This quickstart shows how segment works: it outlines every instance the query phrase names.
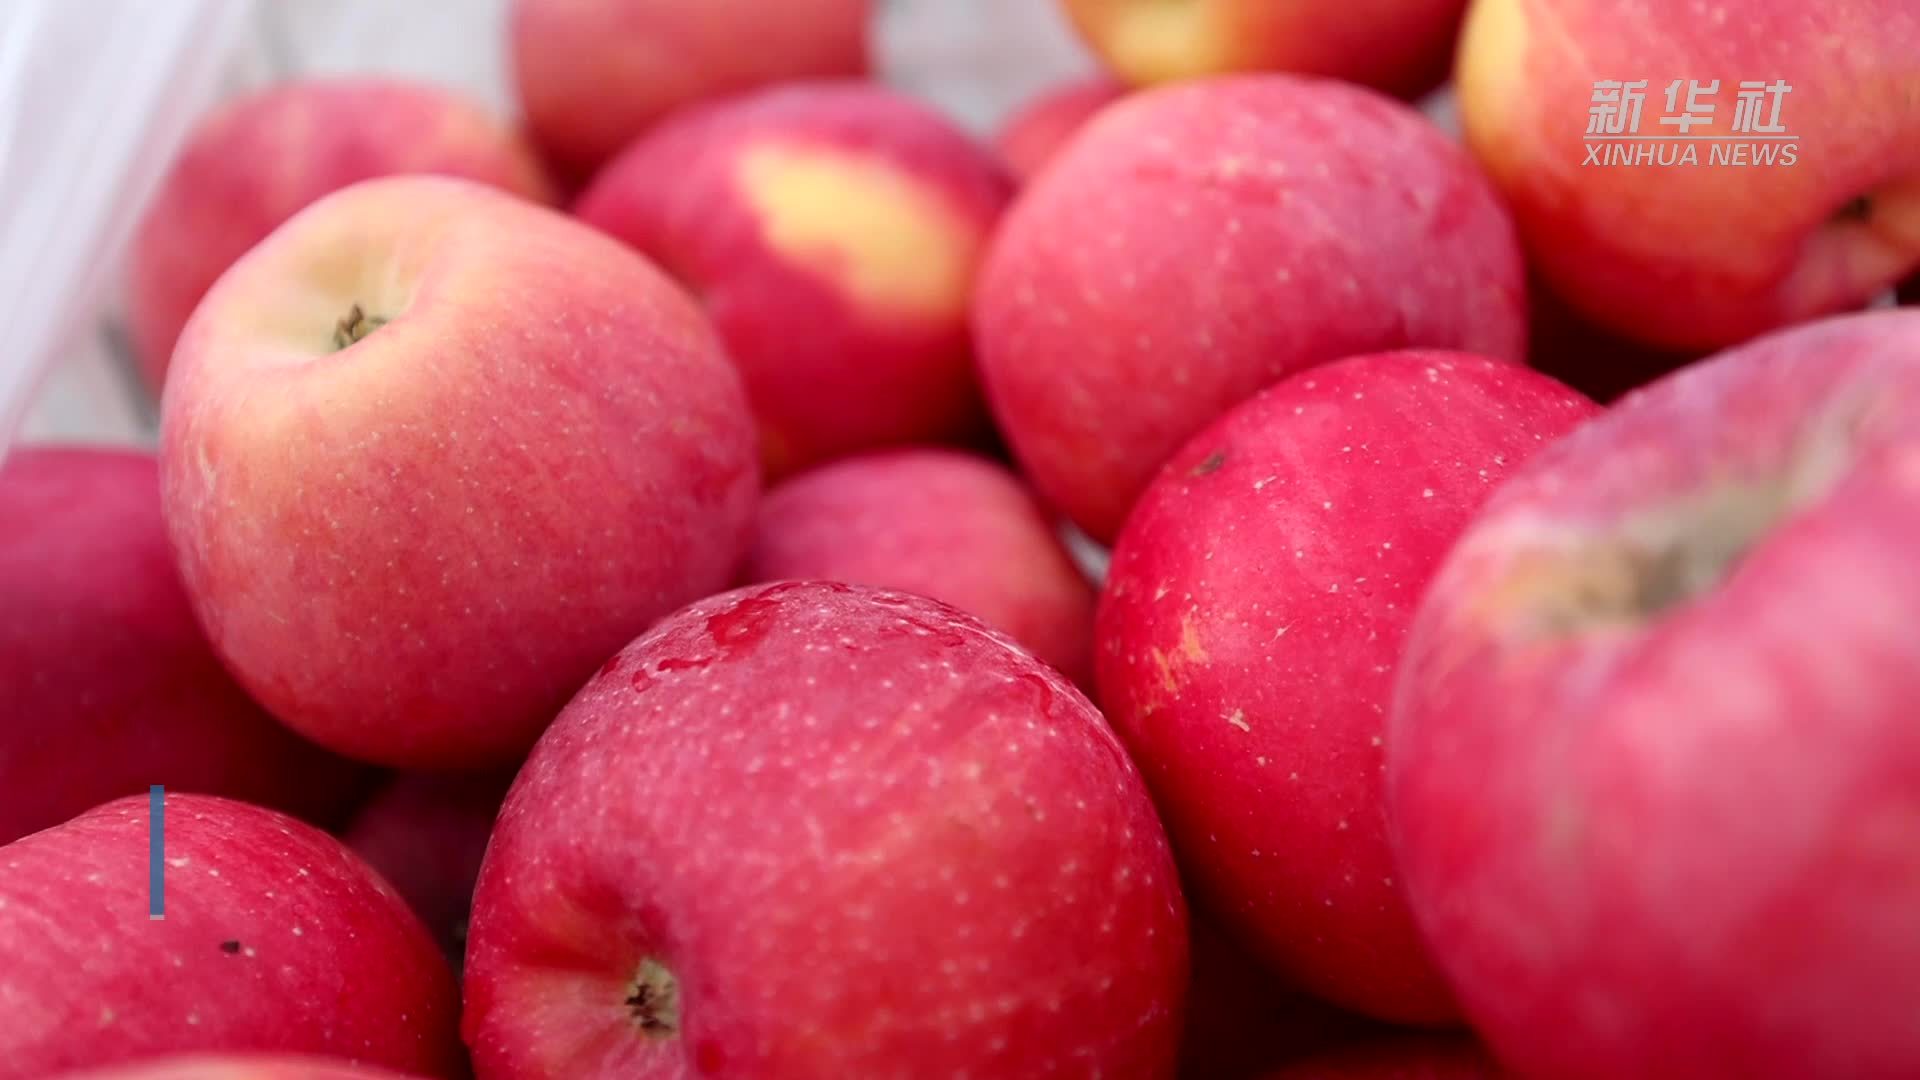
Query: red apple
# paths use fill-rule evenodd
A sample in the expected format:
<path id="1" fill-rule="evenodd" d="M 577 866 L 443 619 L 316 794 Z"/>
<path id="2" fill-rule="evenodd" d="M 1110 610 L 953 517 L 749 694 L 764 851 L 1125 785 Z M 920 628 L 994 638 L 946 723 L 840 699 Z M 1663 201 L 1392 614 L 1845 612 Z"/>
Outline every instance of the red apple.
<path id="1" fill-rule="evenodd" d="M 123 1066 L 61 1074 L 58 1080 L 407 1080 L 406 1075 L 341 1059 L 271 1054 L 234 1054 L 230 1055 L 187 1055 Z"/>
<path id="2" fill-rule="evenodd" d="M 638 142 L 601 173 L 576 207 L 580 217 L 654 257 L 701 296 L 742 373 L 761 425 L 766 469 L 776 476 L 855 451 L 893 444 L 957 440 L 981 425 L 983 418 L 968 348 L 967 313 L 977 262 L 1012 185 L 989 153 L 930 109 L 890 90 L 855 84 L 825 83 L 781 88 L 690 111 Z"/>
<path id="3" fill-rule="evenodd" d="M 1913 629 L 1920 593 L 1920 312 L 1888 311 L 1826 320 L 1766 337 L 1654 384 L 1542 453 L 1498 493 L 1452 551 L 1423 601 L 1402 662 L 1389 738 L 1387 784 L 1399 864 L 1426 939 L 1494 1053 L 1522 1075 L 1579 1078 L 1890 1078 L 1920 1076 L 1920 846 L 1913 841 L 1920 816 L 1920 638 Z"/>
<path id="4" fill-rule="evenodd" d="M 195 620 L 166 542 L 155 459 L 143 452 L 71 447 L 27 447 L 12 451 L 0 470 L 0 720 L 0 844 L 46 828 L 113 798 L 145 792 L 150 785 L 261 801 L 326 824 L 336 820 L 363 791 L 362 770 L 293 736 L 253 703 L 222 669 Z"/>
<path id="5" fill-rule="evenodd" d="M 1029 188 L 1008 215 L 986 261 L 974 309 L 982 378 L 1008 440 L 1039 489 L 1097 539 L 1110 540 L 1159 465 L 1213 418 L 1277 378 L 1348 355 L 1404 347 L 1457 348 L 1518 361 L 1526 347 L 1524 269 L 1512 228 L 1493 193 L 1463 152 L 1416 112 L 1368 91 L 1327 81 L 1272 75 L 1204 81 L 1135 95 L 1102 111 Z"/>
<path id="6" fill-rule="evenodd" d="M 1186 915 L 1169 849 L 1138 775 L 1100 716 L 1071 684 L 977 620 L 927 598 L 831 583 L 782 583 L 709 598 L 664 621 L 605 666 L 542 738 L 508 797 L 481 873 L 468 956 L 464 1029 L 481 1076 L 656 1077 L 1169 1076 L 1187 977 Z"/>
<path id="7" fill-rule="evenodd" d="M 164 918 L 150 918 L 148 798 L 110 802 L 66 823 L 0 847 L 0 1039 L 0 1078 L 36 1080 L 58 1070 L 115 1064 L 183 1052 L 252 1051 L 329 1055 L 404 1071 L 448 1077 L 458 1065 L 455 988 L 443 958 L 401 898 L 337 840 L 279 813 L 215 797 L 168 794 L 164 812 Z"/>
<path id="8" fill-rule="evenodd" d="M 1049 159 L 1099 111 L 1125 95 L 1127 87 L 1106 76 L 1099 76 L 1056 87 L 1037 97 L 1005 121 L 996 137 L 996 148 L 1016 177 L 1023 182 L 1030 180 Z"/>
<path id="9" fill-rule="evenodd" d="M 1097 621 L 1099 695 L 1148 779 L 1198 895 L 1207 897 L 1239 939 L 1308 990 L 1367 1015 L 1411 1024 L 1445 1022 L 1456 1016 L 1451 996 L 1430 962 L 1402 897 L 1387 839 L 1381 776 L 1385 717 L 1402 640 L 1429 575 L 1489 492 L 1532 451 L 1596 411 L 1586 398 L 1522 366 L 1465 354 L 1410 351 L 1356 357 L 1294 376 L 1227 413 L 1173 457 L 1136 507 L 1115 549 Z"/>
<path id="10" fill-rule="evenodd" d="M 342 836 L 346 843 L 394 886 L 436 938 L 457 969 L 463 960 L 473 890 L 496 815 L 513 776 L 509 773 L 492 772 L 476 774 L 407 773 L 393 779 L 362 807 Z"/>
<path id="11" fill-rule="evenodd" d="M 532 129 L 544 148 L 570 173 L 584 177 L 671 110 L 703 99 L 788 80 L 864 75 L 868 67 L 869 0 L 543 0 L 514 0 L 509 14 L 513 74 Z"/>
<path id="12" fill-rule="evenodd" d="M 330 748 L 387 765 L 448 767 L 513 761 L 594 668 L 658 616 L 729 581 L 745 548 L 756 484 L 751 420 L 738 379 L 697 307 L 646 261 L 564 216 L 467 182 L 417 177 L 370 181 L 316 202 L 234 266 L 209 295 L 182 337 L 164 406 L 162 464 L 166 521 L 197 611 L 217 650 L 248 689 L 283 721 Z"/>
<path id="13" fill-rule="evenodd" d="M 1094 589 L 1064 546 L 1055 522 L 1014 474 L 999 465 L 969 454 L 939 449 L 907 449 L 850 458 L 795 477 L 771 491 L 760 505 L 744 580 L 825 579 L 918 593 L 949 603 L 1003 631 L 1081 686 L 1090 686 Z"/>
<path id="14" fill-rule="evenodd" d="M 361 180 L 403 173 L 434 173 L 468 178 L 535 200 L 550 200 L 552 193 L 532 150 L 517 134 L 473 103 L 440 88 L 361 76 L 284 82 L 230 103 L 202 121 L 168 171 L 141 220 L 132 243 L 129 267 L 129 328 L 136 354 L 153 387 L 160 388 L 181 328 L 219 275 L 288 218 L 320 197 Z"/>
<path id="15" fill-rule="evenodd" d="M 1613 0 L 1477 0 L 1462 38 L 1457 81 L 1461 118 L 1469 144 L 1511 204 L 1539 267 L 1557 291 L 1594 322 L 1631 338 L 1680 351 L 1713 349 L 1817 315 L 1858 308 L 1920 265 L 1920 112 L 1914 106 L 1920 11 L 1910 0 L 1621 5 Z"/>
<path id="16" fill-rule="evenodd" d="M 1475 1042 L 1465 1037 L 1417 1036 L 1392 1036 L 1330 1051 L 1289 1064 L 1265 1075 L 1265 1080 L 1497 1080 L 1506 1075 Z"/>
<path id="17" fill-rule="evenodd" d="M 1090 46 L 1120 75 L 1138 85 L 1242 71 L 1274 70 L 1335 77 L 1414 98 L 1446 79 L 1453 42 L 1467 0 L 1349 0 L 1343 3 L 1254 0 L 1061 0 L 1063 7 Z"/>

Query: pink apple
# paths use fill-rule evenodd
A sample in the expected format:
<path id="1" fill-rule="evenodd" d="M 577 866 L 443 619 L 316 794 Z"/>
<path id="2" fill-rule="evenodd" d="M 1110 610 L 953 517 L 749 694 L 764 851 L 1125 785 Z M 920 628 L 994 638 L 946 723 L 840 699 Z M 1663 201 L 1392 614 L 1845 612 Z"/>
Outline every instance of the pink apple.
<path id="1" fill-rule="evenodd" d="M 1410 351 L 1356 357 L 1294 376 L 1227 413 L 1176 454 L 1137 505 L 1114 551 L 1097 622 L 1099 695 L 1149 781 L 1191 879 L 1241 941 L 1304 987 L 1346 1007 L 1393 1022 L 1432 1023 L 1452 1020 L 1456 1010 L 1406 908 L 1387 840 L 1381 778 L 1385 717 L 1402 640 L 1429 575 L 1482 501 L 1528 454 L 1596 411 L 1589 400 L 1521 366 L 1459 353 Z"/>
<path id="2" fill-rule="evenodd" d="M 514 0 L 509 18 L 512 65 L 522 104 L 541 144 L 567 172 L 581 177 L 591 172 L 669 111 L 701 100 L 789 80 L 863 75 L 868 71 L 868 0 L 545 0 Z"/>
<path id="3" fill-rule="evenodd" d="M 1037 97 L 1006 120 L 996 136 L 996 146 L 1002 158 L 1020 181 L 1029 181 L 1058 150 L 1099 111 L 1125 95 L 1127 87 L 1106 76 L 1098 76 L 1056 87 Z"/>
<path id="4" fill-rule="evenodd" d="M 850 458 L 802 474 L 773 489 L 760 504 L 744 580 L 826 579 L 913 592 L 944 601 L 1006 632 L 1038 657 L 1083 686 L 1090 685 L 1095 591 L 1062 543 L 1057 525 L 1017 477 L 1000 465 L 964 452 L 935 449 L 906 449 Z"/>
<path id="5" fill-rule="evenodd" d="M 1507 1074 L 1468 1037 L 1402 1035 L 1385 1037 L 1304 1058 L 1265 1075 L 1263 1080 L 1499 1080 Z"/>
<path id="6" fill-rule="evenodd" d="M 346 843 L 389 881 L 416 912 L 457 967 L 463 960 L 473 889 L 498 810 L 512 777 L 510 773 L 493 772 L 476 774 L 405 773 L 389 782 L 362 807 L 342 835 Z"/>
<path id="7" fill-rule="evenodd" d="M 1920 11 L 1910 0 L 1846 0 L 1840 3 L 1662 4 L 1622 5 L 1611 0 L 1481 0 L 1472 7 L 1461 43 L 1457 88 L 1467 141 L 1513 207 L 1533 255 L 1553 287 L 1599 325 L 1650 344 L 1684 351 L 1717 348 L 1817 315 L 1857 308 L 1920 266 L 1920 111 L 1914 108 Z M 1600 84 L 1640 81 L 1634 90 Z"/>
<path id="8" fill-rule="evenodd" d="M 1406 347 L 1458 348 L 1518 361 L 1526 344 L 1524 266 L 1506 213 L 1467 157 L 1417 112 L 1365 90 L 1327 81 L 1272 75 L 1202 81 L 1135 95 L 1102 111 L 1039 176 L 1009 213 L 988 257 L 973 309 L 982 377 L 1007 439 L 1040 491 L 1097 539 L 1111 539 L 1158 466 L 1217 415 L 1279 377 L 1355 353 Z"/>
<path id="9" fill-rule="evenodd" d="M 1404 96 L 1417 96 L 1445 81 L 1455 34 L 1467 0 L 1348 0 L 1342 3 L 1268 0 L 1060 0 L 1064 8 L 1090 46 L 1121 76 L 1138 85 L 1242 71 L 1275 70 L 1333 77 L 1372 86 Z"/>
<path id="10" fill-rule="evenodd" d="M 1499 1057 L 1522 1075 L 1579 1078 L 1890 1078 L 1920 1076 L 1920 847 L 1913 842 L 1920 817 L 1920 638 L 1913 630 L 1920 592 L 1920 311 L 1838 317 L 1765 337 L 1653 385 L 1539 455 L 1495 496 L 1450 554 L 1422 604 L 1401 667 L 1389 740 L 1387 787 L 1399 860 L 1414 913 L 1469 1016 Z"/>
<path id="11" fill-rule="evenodd" d="M 434 173 L 468 178 L 535 200 L 550 200 L 552 191 L 530 147 L 512 130 L 463 97 L 435 87 L 383 79 L 359 77 L 311 79 L 281 83 L 231 102 L 202 121 L 168 171 L 142 218 L 131 247 L 128 289 L 130 333 L 140 364 L 155 389 L 161 386 L 178 335 L 202 297 L 222 272 L 292 215 L 320 197 L 360 180 L 403 173 Z"/>
<path id="12" fill-rule="evenodd" d="M 142 1062 L 138 1064 L 61 1074 L 57 1080 L 409 1080 L 405 1075 L 380 1068 L 354 1064 L 347 1059 L 271 1054 L 231 1054 L 227 1055 L 187 1055 Z"/>
<path id="13" fill-rule="evenodd" d="M 0 1035 L 0 1078 L 37 1080 L 53 1072 L 188 1052 L 262 1051 L 347 1057 L 362 1063 L 435 1076 L 449 1076 L 458 1064 L 455 987 L 442 957 L 399 895 L 336 840 L 279 813 L 216 797 L 168 794 L 164 812 L 164 919 L 150 919 L 148 798 L 122 799 L 0 848 Z"/>
<path id="14" fill-rule="evenodd" d="M 219 794 L 265 802 L 322 823 L 334 823 L 363 791 L 362 770 L 293 736 L 253 703 L 221 668 L 197 624 L 176 571 L 162 522 L 157 468 L 152 455 L 134 451 L 72 447 L 27 447 L 14 450 L 0 469 L 0 710 L 0 844 L 53 825 L 102 803 L 162 784 L 170 790 Z"/>
<path id="15" fill-rule="evenodd" d="M 745 381 L 762 428 L 763 454 L 769 474 L 780 475 L 858 450 L 905 443 L 960 440 L 985 424 L 968 349 L 967 314 L 977 263 L 1012 184 L 988 152 L 929 108 L 886 88 L 849 83 L 815 83 L 752 94 L 686 113 L 635 144 L 601 173 L 576 207 L 580 217 L 657 259 L 703 299 Z"/>
<path id="16" fill-rule="evenodd" d="M 831 583 L 784 583 L 711 597 L 667 619 L 606 665 L 556 721 L 520 774 L 503 810 L 480 878 L 468 955 L 464 1030 L 481 1076 L 662 1077 L 701 1075 L 808 1077 L 1171 1075 L 1187 975 L 1186 915 L 1170 853 L 1140 778 L 1099 715 L 1073 686 L 982 623 L 927 598 Z"/>
<path id="17" fill-rule="evenodd" d="M 402 766 L 475 766 L 511 762 L 600 663 L 664 612 L 727 583 L 744 551 L 756 486 L 751 419 L 738 379 L 697 307 L 644 259 L 559 214 L 473 184 L 437 177 L 372 180 L 316 202 L 239 262 L 207 297 L 182 337 L 164 406 L 162 464 L 167 523 L 193 602 L 216 648 L 245 686 L 283 721 L 322 744 L 361 758 Z"/>

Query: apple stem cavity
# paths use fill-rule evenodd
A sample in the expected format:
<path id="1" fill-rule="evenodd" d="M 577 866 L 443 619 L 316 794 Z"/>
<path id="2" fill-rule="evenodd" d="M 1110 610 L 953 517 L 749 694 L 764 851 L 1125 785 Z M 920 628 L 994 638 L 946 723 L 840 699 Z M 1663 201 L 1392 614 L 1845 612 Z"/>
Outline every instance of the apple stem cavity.
<path id="1" fill-rule="evenodd" d="M 1817 432 L 1786 474 L 1771 482 L 1735 483 L 1665 511 L 1641 523 L 1635 539 L 1601 548 L 1576 550 L 1572 561 L 1544 571 L 1550 598 L 1540 611 L 1538 625 L 1550 633 L 1576 632 L 1596 625 L 1647 620 L 1706 593 L 1725 580 L 1745 555 L 1771 531 L 1829 489 L 1839 475 L 1846 456 L 1845 443 L 1830 432 Z"/>
<path id="2" fill-rule="evenodd" d="M 348 314 L 337 323 L 334 332 L 334 345 L 336 351 L 343 350 L 358 342 L 388 322 L 389 318 L 382 316 L 368 316 L 357 302 L 351 308 Z"/>
<path id="3" fill-rule="evenodd" d="M 1792 509 L 1792 494 L 1783 488 L 1760 488 L 1731 491 L 1701 506 L 1692 521 L 1661 546 L 1642 555 L 1632 609 L 1636 615 L 1653 616 L 1704 593 L 1725 578 L 1745 553 L 1778 521 Z"/>
<path id="4" fill-rule="evenodd" d="M 642 961 L 629 988 L 625 1003 L 635 1024 L 642 1033 L 651 1038 L 662 1039 L 674 1037 L 679 1031 L 679 1005 L 677 980 L 666 967 L 652 957 Z"/>

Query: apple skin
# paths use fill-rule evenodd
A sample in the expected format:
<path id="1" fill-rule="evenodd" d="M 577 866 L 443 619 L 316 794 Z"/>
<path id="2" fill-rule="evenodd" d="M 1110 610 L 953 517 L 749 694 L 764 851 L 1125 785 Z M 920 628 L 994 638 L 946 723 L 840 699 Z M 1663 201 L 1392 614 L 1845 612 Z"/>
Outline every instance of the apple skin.
<path id="1" fill-rule="evenodd" d="M 201 122 L 177 156 L 142 215 L 130 245 L 127 324 L 138 361 L 152 388 L 160 388 L 181 329 L 219 275 L 291 216 L 319 198 L 361 180 L 396 174 L 435 173 L 486 183 L 535 201 L 551 201 L 554 193 L 530 144 L 479 106 L 442 88 L 387 79 L 357 77 L 304 79 L 279 84 L 227 104 Z"/>
<path id="2" fill-rule="evenodd" d="M 1817 315 L 1858 308 L 1920 264 L 1920 114 L 1911 107 L 1916 85 L 1912 57 L 1920 47 L 1920 12 L 1907 0 L 1861 0 L 1819 5 L 1776 3 L 1730 9 L 1711 4 L 1620 4 L 1605 0 L 1477 0 L 1467 17 L 1456 80 L 1466 140 L 1513 207 L 1532 255 L 1553 287 L 1597 324 L 1652 345 L 1705 352 Z M 1781 122 L 1799 139 L 1795 164 L 1774 167 L 1713 165 L 1707 144 L 1697 146 L 1700 166 L 1586 166 L 1584 136 L 1596 80 L 1648 79 L 1639 134 L 1670 135 L 1679 129 L 1663 123 L 1666 87 L 1674 79 L 1721 80 L 1711 126 L 1693 133 L 1731 136 L 1738 82 L 1786 80 Z M 1872 201 L 1864 219 L 1841 212 L 1861 195 Z"/>
<path id="3" fill-rule="evenodd" d="M 1095 76 L 1056 87 L 1038 96 L 1008 118 L 995 136 L 995 147 L 1017 180 L 1023 183 L 1031 180 L 1068 140 L 1102 109 L 1126 95 L 1128 87 L 1107 76 Z"/>
<path id="4" fill-rule="evenodd" d="M 1258 0 L 1060 0 L 1085 42 L 1120 76 L 1136 86 L 1247 71 L 1284 71 L 1342 79 L 1406 97 L 1417 97 L 1444 82 L 1451 62 L 1454 41 L 1467 0 L 1350 0 L 1344 3 L 1292 3 Z"/>
<path id="5" fill-rule="evenodd" d="M 333 837 L 276 812 L 219 797 L 167 794 L 165 809 L 165 919 L 150 919 L 148 798 L 120 799 L 0 849 L 0 1006 L 0 1078 L 35 1080 L 50 1073 L 187 1052 L 253 1051 L 340 1056 L 401 1071 L 451 1077 L 459 1067 L 456 988 L 443 958 L 400 896 Z"/>
<path id="6" fill-rule="evenodd" d="M 1430 1035 L 1397 1035 L 1327 1051 L 1265 1074 L 1264 1080 L 1499 1080 L 1507 1075 L 1471 1038 Z"/>
<path id="7" fill-rule="evenodd" d="M 1085 689 L 1091 686 L 1094 589 L 1063 545 L 1056 523 L 1019 478 L 1002 466 L 970 454 L 945 449 L 913 448 L 848 458 L 801 474 L 772 489 L 760 504 L 743 582 L 756 583 L 787 579 L 826 579 L 917 593 L 946 602 L 998 628 Z"/>
<path id="8" fill-rule="evenodd" d="M 115 1067 L 60 1074 L 57 1080 L 411 1080 L 407 1075 L 376 1067 L 355 1064 L 344 1059 L 274 1054 L 228 1054 L 224 1055 L 188 1055 Z"/>
<path id="9" fill-rule="evenodd" d="M 972 367 L 967 322 L 973 280 L 991 229 L 1012 193 L 1012 182 L 989 152 L 928 107 L 878 86 L 829 82 L 782 87 L 690 110 L 636 143 L 600 174 L 575 207 L 580 218 L 650 255 L 700 295 L 741 372 L 761 423 L 766 472 L 774 477 L 856 451 L 906 443 L 959 441 L 985 425 Z"/>
<path id="10" fill-rule="evenodd" d="M 1195 889 L 1246 946 L 1306 989 L 1350 1009 L 1389 1021 L 1433 1025 L 1457 1018 L 1452 998 L 1427 956 L 1396 882 L 1382 795 L 1383 735 L 1398 652 L 1427 578 L 1488 493 L 1528 454 L 1597 411 L 1590 401 L 1545 376 L 1503 361 L 1457 353 L 1409 351 L 1349 358 L 1287 379 L 1224 415 L 1172 458 L 1134 510 L 1115 548 L 1096 623 L 1099 696 L 1148 780 Z"/>
<path id="11" fill-rule="evenodd" d="M 150 785 L 260 801 L 322 824 L 334 824 L 365 791 L 366 771 L 295 737 L 254 704 L 223 670 L 197 624 L 173 562 L 161 517 L 158 471 L 153 455 L 131 450 L 77 447 L 21 447 L 0 463 L 0 702 L 0 844 L 57 824 L 105 801 L 146 791 Z"/>
<path id="12" fill-rule="evenodd" d="M 1519 362 L 1526 346 L 1525 269 L 1510 221 L 1470 159 L 1416 112 L 1369 91 L 1328 81 L 1269 74 L 1208 80 L 1139 93 L 1102 111 L 1032 183 L 1006 218 L 987 258 L 975 299 L 974 320 L 982 381 L 1009 443 L 1040 491 L 1097 540 L 1110 541 L 1158 466 L 1209 421 L 1262 387 L 1303 368 L 1360 353 L 1410 347 L 1460 349 Z"/>
<path id="13" fill-rule="evenodd" d="M 512 772 L 497 771 L 485 773 L 411 773 L 398 775 L 368 800 L 341 835 L 345 843 L 385 878 L 410 905 L 447 954 L 457 972 L 463 961 L 473 890 L 497 813 L 512 779 Z"/>
<path id="14" fill-rule="evenodd" d="M 1066 681 L 981 622 L 928 598 L 831 582 L 788 582 L 711 597 L 665 620 L 609 663 L 549 728 L 510 792 L 482 869 L 469 945 L 464 1031 L 481 1076 L 682 1077 L 1171 1076 L 1188 973 L 1186 913 L 1172 858 L 1142 782 L 1098 712 Z M 629 998 L 656 967 L 677 980 L 677 1019 L 646 1030 Z"/>
<path id="15" fill-rule="evenodd" d="M 698 307 L 644 259 L 560 214 L 473 184 L 438 177 L 372 180 L 320 200 L 240 261 L 210 293 L 183 335 L 164 406 L 161 465 L 166 523 L 197 613 L 228 668 L 278 718 L 319 743 L 355 757 L 400 767 L 481 767 L 514 761 L 599 664 L 660 615 L 728 583 L 745 548 L 757 486 L 751 418 L 739 380 Z M 332 339 L 338 322 L 353 308 L 392 320 L 339 351 Z"/>
<path id="16" fill-rule="evenodd" d="M 1890 311 L 1835 318 L 1767 336 L 1654 384 L 1537 456 L 1493 498 L 1449 555 L 1423 600 L 1402 661 L 1389 733 L 1387 792 L 1394 842 L 1413 911 L 1474 1026 L 1516 1073 L 1562 1077 L 1910 1077 L 1920 1073 L 1920 850 L 1911 841 L 1920 813 L 1920 644 L 1911 622 L 1920 605 L 1920 361 L 1920 312 Z"/>
<path id="17" fill-rule="evenodd" d="M 509 38 L 514 79 L 532 131 L 548 156 L 568 175 L 585 178 L 673 110 L 710 98 L 732 95 L 775 83 L 836 77 L 859 78 L 869 73 L 869 0 L 527 0 L 514 0 L 509 15 Z"/>

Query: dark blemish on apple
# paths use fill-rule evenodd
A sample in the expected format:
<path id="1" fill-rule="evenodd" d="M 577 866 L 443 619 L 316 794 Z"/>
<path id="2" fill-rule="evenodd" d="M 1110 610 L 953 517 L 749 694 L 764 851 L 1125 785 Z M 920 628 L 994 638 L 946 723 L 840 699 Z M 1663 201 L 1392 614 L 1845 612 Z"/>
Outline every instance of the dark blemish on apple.
<path id="1" fill-rule="evenodd" d="M 1223 466 L 1226 459 L 1226 451 L 1216 451 L 1201 462 L 1191 471 L 1191 475 L 1195 477 L 1205 476 L 1216 472 Z"/>
<path id="2" fill-rule="evenodd" d="M 242 949 L 241 943 L 237 940 L 228 940 L 220 943 L 219 947 L 221 951 L 229 955 L 237 955 Z"/>
<path id="3" fill-rule="evenodd" d="M 1845 203 L 1833 216 L 1834 222 L 1864 222 L 1870 217 L 1872 210 L 1872 201 L 1867 195 L 1860 195 Z"/>

